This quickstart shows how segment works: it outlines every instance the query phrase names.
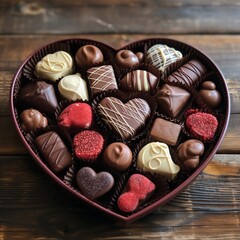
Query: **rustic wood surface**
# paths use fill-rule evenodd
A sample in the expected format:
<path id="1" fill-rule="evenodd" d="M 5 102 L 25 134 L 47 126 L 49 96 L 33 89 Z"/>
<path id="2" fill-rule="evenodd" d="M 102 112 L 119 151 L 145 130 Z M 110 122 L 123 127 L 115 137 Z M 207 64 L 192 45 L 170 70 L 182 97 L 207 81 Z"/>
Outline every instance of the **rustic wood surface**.
<path id="1" fill-rule="evenodd" d="M 240 126 L 240 2 L 235 0 L 196 1 L 184 0 L 177 1 L 171 0 L 166 1 L 120 0 L 60 1 L 1 0 L 0 5 L 0 145 L 0 240 L 31 239 L 45 240 L 70 239 L 240 239 L 240 233 Z M 231 99 L 231 116 L 228 131 L 217 153 L 211 162 L 192 184 L 167 204 L 145 217 L 129 225 L 115 221 L 86 206 L 59 187 L 37 166 L 25 149 L 13 126 L 9 106 L 9 92 L 12 79 L 22 61 L 32 52 L 45 44 L 58 40 L 72 37 L 96 39 L 117 48 L 136 40 L 152 37 L 169 37 L 191 44 L 203 51 L 216 62 L 226 77 Z"/>

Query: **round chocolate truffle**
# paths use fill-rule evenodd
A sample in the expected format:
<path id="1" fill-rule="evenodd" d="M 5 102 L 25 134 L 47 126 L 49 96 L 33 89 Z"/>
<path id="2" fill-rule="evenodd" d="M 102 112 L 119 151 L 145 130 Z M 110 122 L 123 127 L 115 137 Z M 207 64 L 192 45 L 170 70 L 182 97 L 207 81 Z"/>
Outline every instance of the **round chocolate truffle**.
<path id="1" fill-rule="evenodd" d="M 199 96 L 202 98 L 203 102 L 211 108 L 214 109 L 218 107 L 221 101 L 221 96 L 219 92 L 219 91 L 216 90 L 216 86 L 214 82 L 208 81 L 206 81 L 202 83 L 201 88 L 199 92 Z"/>
<path id="2" fill-rule="evenodd" d="M 188 140 L 179 145 L 179 146 L 177 150 L 177 156 L 180 161 L 182 161 L 186 168 L 189 170 L 196 168 L 198 165 L 200 160 L 200 156 L 203 154 L 204 150 L 204 146 L 202 142 L 196 139 L 191 139 L 189 140 Z"/>
<path id="3" fill-rule="evenodd" d="M 76 63 L 78 67 L 91 67 L 99 63 L 103 62 L 104 58 L 104 57 L 101 51 L 98 47 L 91 45 L 85 45 L 78 49 L 75 56 Z"/>
<path id="4" fill-rule="evenodd" d="M 132 161 L 132 152 L 130 148 L 125 144 L 120 142 L 115 142 L 106 147 L 108 148 L 106 148 L 104 151 L 103 156 L 103 162 L 110 167 L 116 170 L 117 170 L 121 171 L 126 169 L 131 165 Z"/>
<path id="5" fill-rule="evenodd" d="M 140 63 L 142 63 L 144 59 L 144 54 L 142 52 L 138 52 L 134 55 L 136 55 Z"/>
<path id="6" fill-rule="evenodd" d="M 128 50 L 122 50 L 120 51 L 116 54 L 116 55 L 115 59 L 117 64 L 120 66 L 124 68 L 130 68 L 137 65 L 138 63 L 139 65 L 139 61 L 138 58 L 132 51 Z"/>
<path id="7" fill-rule="evenodd" d="M 48 125 L 48 121 L 46 117 L 45 117 L 38 111 L 34 109 L 25 109 L 20 115 L 20 119 L 22 123 L 21 126 L 24 131 L 28 132 L 33 131 L 40 128 L 44 128 Z"/>

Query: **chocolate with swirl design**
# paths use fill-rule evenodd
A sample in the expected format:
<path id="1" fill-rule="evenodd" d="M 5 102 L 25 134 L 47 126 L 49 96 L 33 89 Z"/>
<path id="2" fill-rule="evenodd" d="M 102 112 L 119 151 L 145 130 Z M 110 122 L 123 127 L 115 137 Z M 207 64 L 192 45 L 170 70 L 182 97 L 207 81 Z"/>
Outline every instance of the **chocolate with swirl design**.
<path id="1" fill-rule="evenodd" d="M 120 82 L 120 88 L 121 88 L 126 91 L 134 91 L 151 92 L 155 89 L 158 81 L 157 77 L 155 76 L 151 73 L 144 70 L 134 70 L 136 71 L 132 71 L 126 74 Z"/>
<path id="2" fill-rule="evenodd" d="M 60 137 L 57 133 L 53 131 L 49 131 L 35 138 L 35 143 L 38 149 L 52 170 L 56 173 L 60 172 L 69 166 L 70 166 L 71 162 L 72 162 L 71 155 L 68 150 L 64 143 Z"/>
<path id="3" fill-rule="evenodd" d="M 64 51 L 59 51 L 52 54 L 49 54 L 42 58 L 36 65 L 34 74 L 39 78 L 47 79 L 54 82 L 63 77 L 73 72 L 73 61 L 71 55 Z"/>
<path id="4" fill-rule="evenodd" d="M 132 99 L 125 104 L 120 100 L 114 97 L 107 97 L 100 101 L 98 106 L 98 110 L 103 119 L 106 123 L 116 134 L 120 135 L 122 139 L 128 139 L 136 135 L 136 134 L 145 124 L 146 120 L 150 117 L 151 111 L 149 104 L 145 100 L 140 98 L 136 98 Z"/>
<path id="5" fill-rule="evenodd" d="M 94 95 L 100 92 L 112 89 L 116 89 L 118 88 L 114 73 L 113 69 L 111 65 L 102 65 L 104 66 L 94 67 L 93 67 L 87 70 L 88 78 L 90 84 L 90 88 L 93 95 Z"/>
<path id="6" fill-rule="evenodd" d="M 194 60 L 191 60 L 179 68 L 174 72 L 166 78 L 166 82 L 167 81 L 171 83 L 179 83 L 186 86 L 197 86 L 199 85 L 202 78 L 207 72 L 207 70 L 203 64 L 198 60 L 196 59 L 192 59 Z"/>

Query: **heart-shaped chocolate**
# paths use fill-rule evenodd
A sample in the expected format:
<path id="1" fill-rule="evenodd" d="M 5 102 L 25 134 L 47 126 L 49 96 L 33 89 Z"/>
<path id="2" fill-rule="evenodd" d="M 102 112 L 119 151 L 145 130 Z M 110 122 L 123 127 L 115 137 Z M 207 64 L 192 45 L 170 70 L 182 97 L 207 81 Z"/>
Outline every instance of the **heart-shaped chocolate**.
<path id="1" fill-rule="evenodd" d="M 151 111 L 149 104 L 143 99 L 139 98 L 130 99 L 127 103 L 123 103 L 121 100 L 114 97 L 107 97 L 100 101 L 98 106 L 98 110 L 102 118 L 111 129 L 116 133 L 121 136 L 122 139 L 128 139 L 136 135 L 139 131 L 145 124 L 146 120 L 150 117 Z"/>
<path id="2" fill-rule="evenodd" d="M 95 199 L 104 195 L 105 194 L 113 187 L 114 183 L 114 179 L 110 173 L 106 172 L 102 172 L 96 173 L 92 168 L 88 167 L 82 167 L 78 172 L 76 176 L 76 182 L 81 192 L 87 197 L 91 199 Z"/>
<path id="3" fill-rule="evenodd" d="M 139 41 L 117 50 L 97 41 L 82 39 L 70 39 L 50 44 L 35 52 L 23 63 L 13 80 L 10 99 L 13 118 L 18 132 L 30 153 L 40 166 L 61 186 L 86 203 L 118 219 L 128 222 L 135 220 L 147 214 L 161 205 L 167 202 L 189 184 L 207 165 L 217 150 L 222 140 L 228 124 L 230 112 L 228 91 L 224 78 L 219 70 L 211 60 L 201 52 L 191 46 L 174 40 L 157 38 Z M 175 165 L 180 167 L 179 173 L 173 172 L 174 177 L 168 177 L 168 174 L 151 174 L 146 169 L 154 168 L 159 165 L 164 166 L 162 159 L 167 157 L 158 152 L 156 148 L 151 149 L 150 156 L 158 156 L 144 159 L 145 168 L 138 169 L 137 158 L 141 150 L 154 140 L 168 145 L 171 158 Z M 106 149 L 117 142 L 123 143 L 131 149 L 133 157 L 124 169 L 107 164 L 103 158 Z M 47 119 L 50 125 L 28 134 L 22 129 L 22 120 L 19 115 L 25 110 L 31 108 L 38 109 Z M 210 103 L 202 100 L 198 86 L 205 79 L 214 82 L 221 97 L 220 102 L 211 109 Z M 123 198 L 125 204 L 130 203 L 129 211 L 122 211 L 118 206 L 118 199 L 123 193 L 128 180 L 133 175 L 138 175 L 140 171 L 144 179 L 149 177 L 147 181 L 137 178 L 135 183 L 131 183 Z M 128 55 L 137 56 L 138 60 L 131 64 L 119 64 L 119 54 L 122 50 Z M 64 113 L 71 104 L 79 104 L 81 110 L 73 108 L 57 119 L 60 112 Z M 196 145 L 196 140 L 190 144 L 185 144 L 190 137 L 200 139 L 203 145 Z M 76 59 L 85 59 L 80 64 L 76 63 Z M 131 81 L 123 78 L 132 75 Z M 47 75 L 40 72 L 46 68 Z M 67 93 L 63 93 L 62 89 L 67 89 Z M 176 131 L 170 126 L 177 126 Z M 64 75 L 68 75 L 63 82 Z M 54 138 L 50 135 L 55 132 Z M 117 151 L 118 156 L 122 151 Z M 126 57 L 121 55 L 122 60 Z M 80 79 L 80 74 L 84 80 Z M 177 154 L 181 155 L 178 159 Z"/>

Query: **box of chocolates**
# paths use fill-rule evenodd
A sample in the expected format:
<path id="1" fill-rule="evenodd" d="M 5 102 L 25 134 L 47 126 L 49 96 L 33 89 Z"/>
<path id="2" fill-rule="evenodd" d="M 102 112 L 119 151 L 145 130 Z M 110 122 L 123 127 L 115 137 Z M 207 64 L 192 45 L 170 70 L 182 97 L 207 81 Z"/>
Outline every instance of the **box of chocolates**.
<path id="1" fill-rule="evenodd" d="M 119 49 L 115 49 L 105 44 L 90 39 L 67 39 L 49 44 L 36 51 L 23 62 L 13 80 L 10 94 L 12 115 L 18 132 L 28 151 L 45 172 L 62 187 L 89 205 L 117 219 L 130 222 L 140 218 L 166 203 L 195 179 L 207 165 L 219 147 L 227 128 L 230 112 L 230 104 L 229 95 L 225 80 L 221 72 L 213 61 L 202 52 L 189 45 L 172 39 L 154 38 L 135 42 Z"/>

